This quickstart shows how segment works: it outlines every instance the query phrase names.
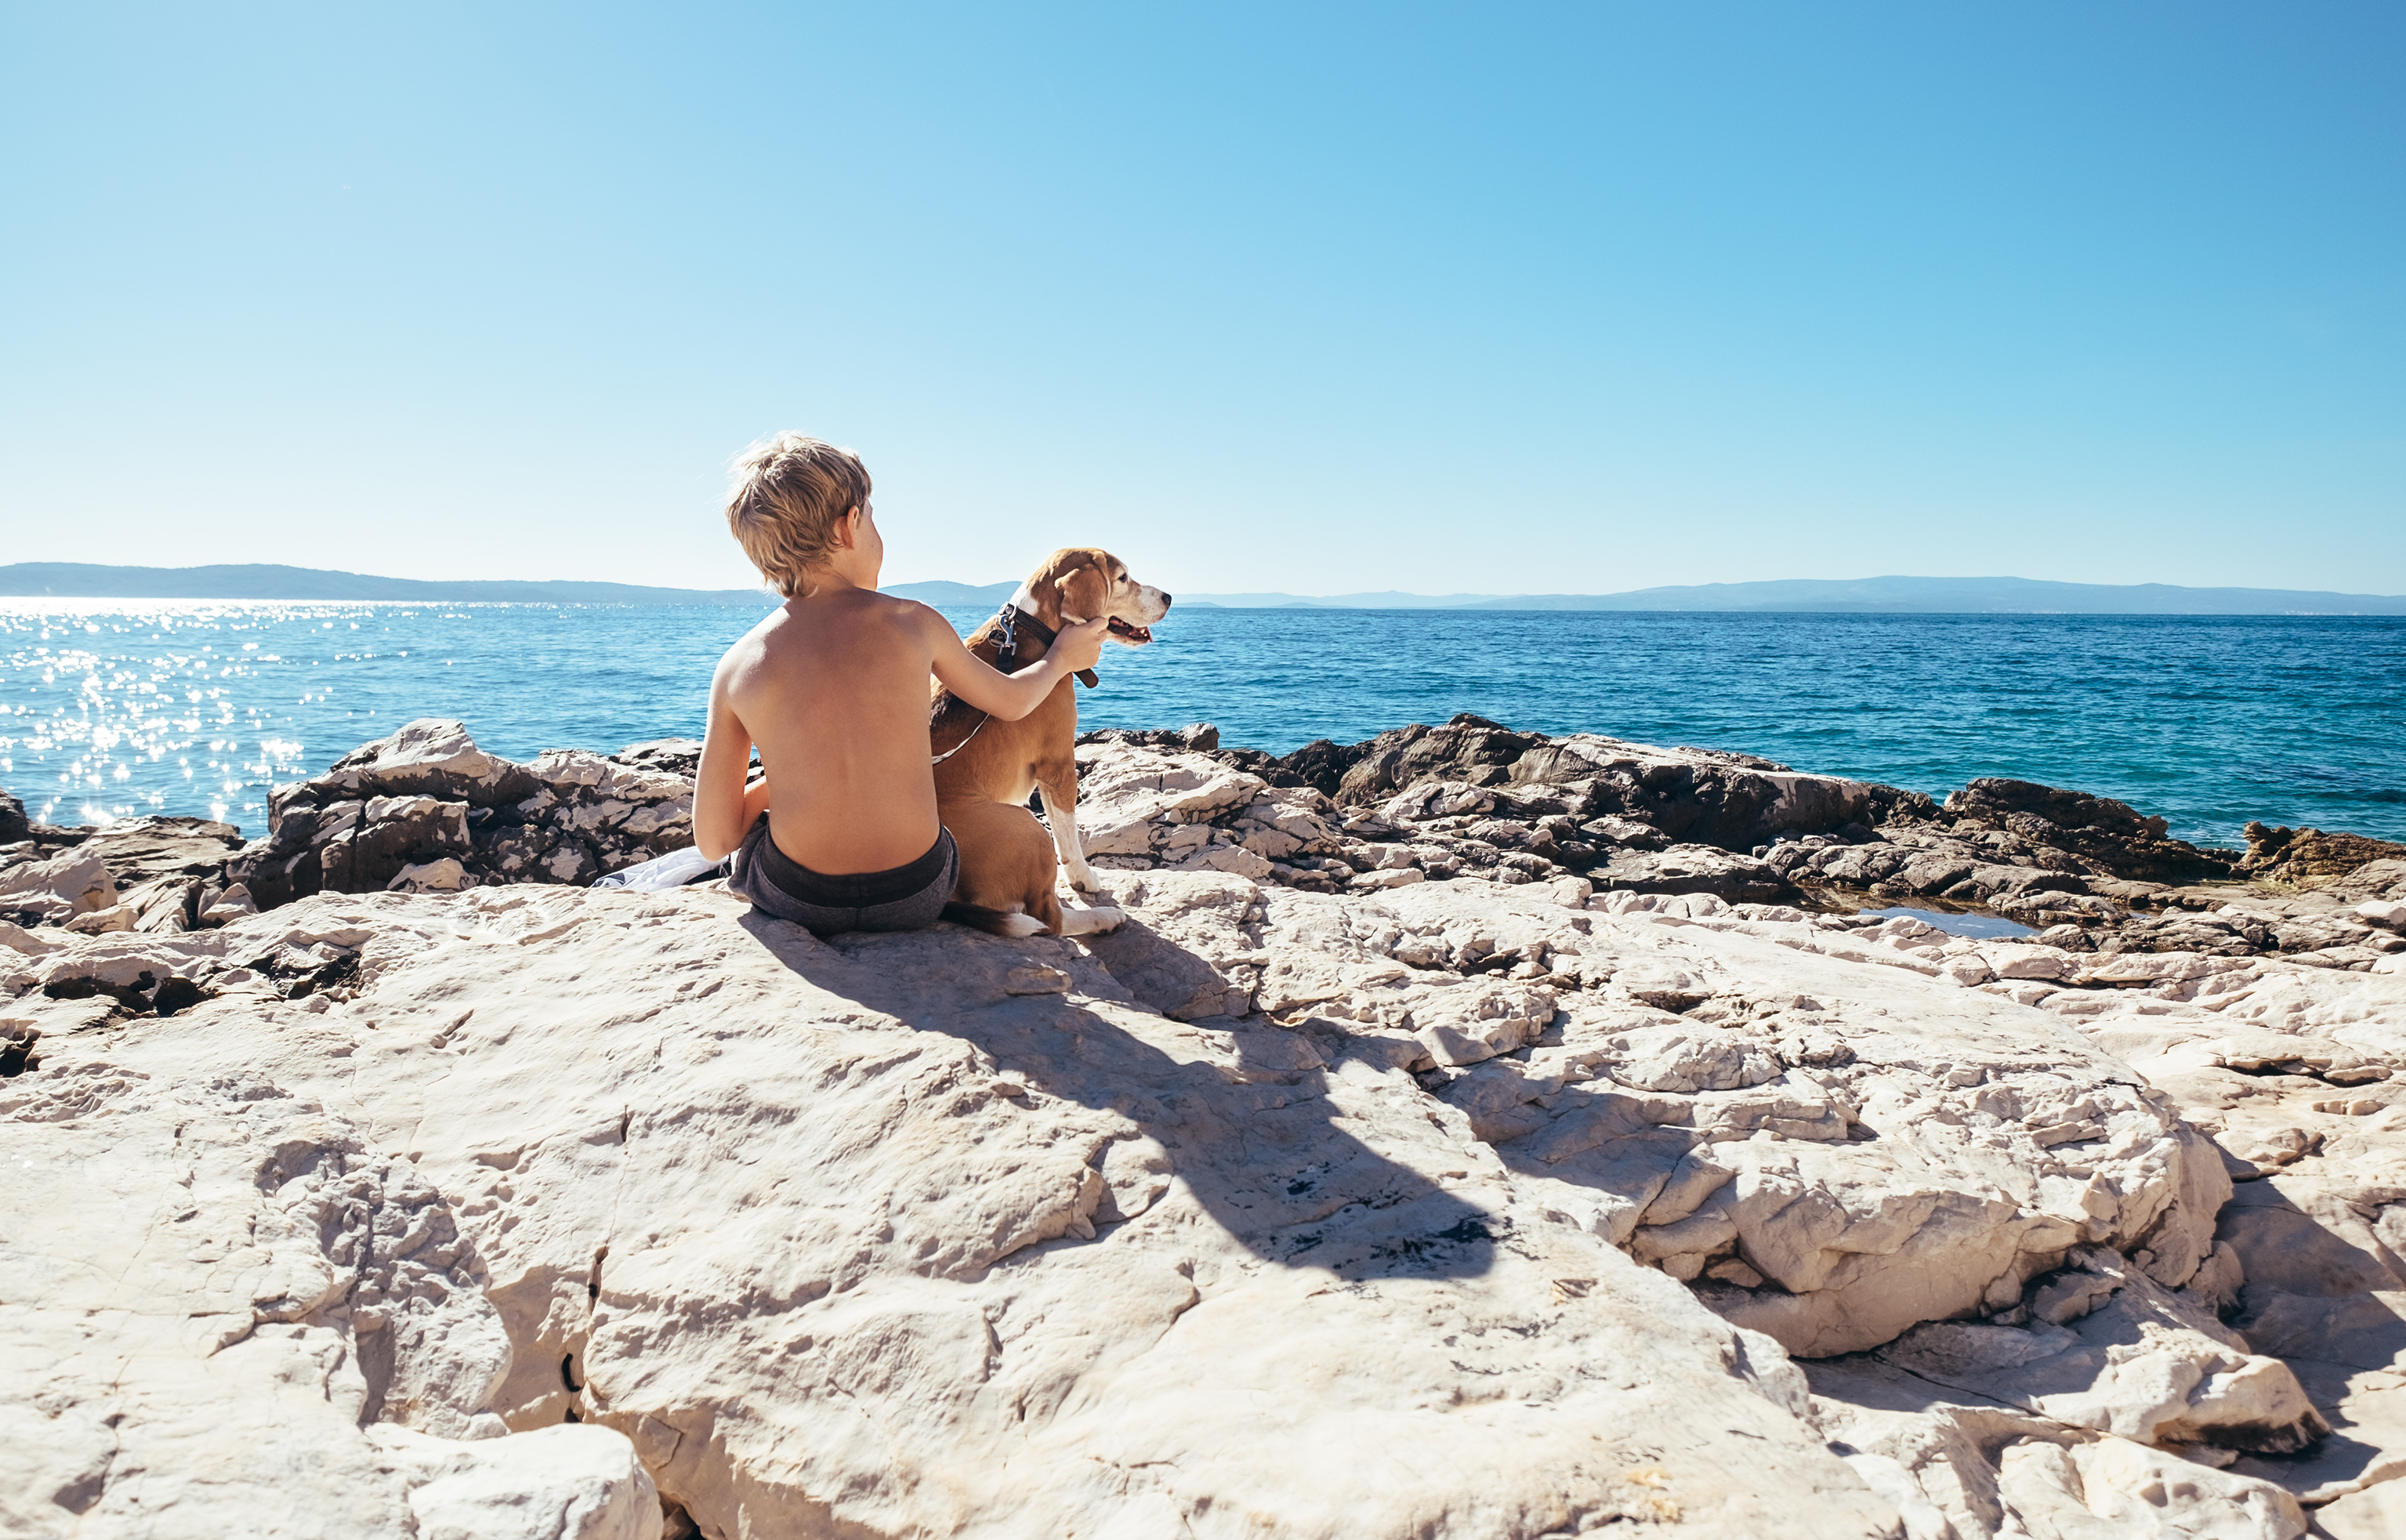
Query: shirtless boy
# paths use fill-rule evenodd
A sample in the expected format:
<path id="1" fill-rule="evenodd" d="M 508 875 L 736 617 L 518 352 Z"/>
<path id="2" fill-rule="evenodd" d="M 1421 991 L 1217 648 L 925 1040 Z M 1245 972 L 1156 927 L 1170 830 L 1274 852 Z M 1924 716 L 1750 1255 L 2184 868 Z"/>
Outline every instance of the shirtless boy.
<path id="1" fill-rule="evenodd" d="M 705 857 L 730 857 L 730 888 L 764 911 L 818 932 L 916 929 L 935 923 L 955 888 L 958 854 L 938 817 L 928 732 L 929 673 L 968 703 L 1007 721 L 1026 717 L 1069 675 L 1097 662 L 1108 619 L 1065 625 L 1041 660 L 1007 676 L 969 654 L 949 623 L 928 606 L 876 592 L 884 553 L 870 502 L 870 477 L 853 452 L 788 431 L 749 450 L 738 462 L 726 516 L 748 558 L 786 602 L 732 646 L 715 671 L 693 814 L 697 846 Z M 748 763 L 757 743 L 766 779 L 746 787 Z"/>

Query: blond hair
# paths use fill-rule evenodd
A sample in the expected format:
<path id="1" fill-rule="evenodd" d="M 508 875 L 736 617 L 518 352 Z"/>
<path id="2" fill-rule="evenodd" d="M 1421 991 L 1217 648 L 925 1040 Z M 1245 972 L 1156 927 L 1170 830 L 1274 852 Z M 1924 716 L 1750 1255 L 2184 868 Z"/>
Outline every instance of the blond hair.
<path id="1" fill-rule="evenodd" d="M 805 570 L 824 563 L 835 547 L 836 529 L 852 510 L 868 504 L 872 480 L 855 452 L 787 431 L 752 446 L 736 459 L 726 513 L 729 529 L 766 583 L 788 599 L 801 590 Z"/>

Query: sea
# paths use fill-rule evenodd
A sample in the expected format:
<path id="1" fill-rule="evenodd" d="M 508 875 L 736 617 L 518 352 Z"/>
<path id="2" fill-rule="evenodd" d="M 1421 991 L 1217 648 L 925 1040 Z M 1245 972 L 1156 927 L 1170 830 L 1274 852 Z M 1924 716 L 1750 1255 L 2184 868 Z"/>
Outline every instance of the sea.
<path id="1" fill-rule="evenodd" d="M 1976 776 L 2008 776 L 2120 798 L 2197 843 L 2236 847 L 2249 819 L 2406 840 L 2406 617 L 2225 617 L 1175 609 L 1148 648 L 1106 647 L 1097 689 L 1079 691 L 1083 727 L 1218 726 L 1222 742 L 1283 753 L 1317 738 L 1343 742 L 1467 712 L 1520 728 L 1741 751 L 1814 771 L 1874 780 L 1941 797 Z M 642 739 L 700 736 L 714 662 L 769 606 L 761 608 L 0 599 L 0 783 L 44 822 L 99 823 L 159 812 L 211 817 L 262 833 L 270 786 L 320 772 L 347 750 L 418 716 L 460 718 L 484 748 L 520 759 L 551 746 L 611 751 Z M 965 633 L 988 612 L 944 611 Z"/>

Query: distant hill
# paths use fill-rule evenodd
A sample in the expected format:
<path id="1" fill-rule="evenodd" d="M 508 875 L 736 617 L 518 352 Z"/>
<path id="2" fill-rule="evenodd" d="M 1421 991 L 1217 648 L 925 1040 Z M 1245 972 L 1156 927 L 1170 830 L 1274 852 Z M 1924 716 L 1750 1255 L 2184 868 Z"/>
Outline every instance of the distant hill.
<path id="1" fill-rule="evenodd" d="M 2180 615 L 2406 615 L 2406 597 L 2251 588 L 2196 588 L 2161 585 L 2107 586 L 2002 577 L 1956 578 L 1886 576 L 1854 580 L 1790 580 L 1655 587 L 1606 595 L 1423 596 L 1384 591 L 1316 598 L 1280 593 L 1184 595 L 1180 604 L 1253 608 L 1319 607 L 1358 609 L 1412 608 L 1672 612 Z"/>
<path id="2" fill-rule="evenodd" d="M 304 600 L 714 605 L 767 608 L 779 601 L 766 589 L 695 590 L 604 583 L 481 581 L 431 582 L 265 564 L 162 568 L 62 563 L 21 563 L 0 566 L 0 597 Z"/>
<path id="3" fill-rule="evenodd" d="M 1604 595 L 1420 595 L 1390 590 L 1315 597 L 1281 593 L 1181 594 L 1182 607 L 1945 614 L 2293 615 L 2406 615 L 2406 597 L 2270 589 L 2090 585 L 2002 577 L 1956 578 L 1886 576 L 1853 580 L 1791 580 L 1657 587 Z M 705 605 L 766 608 L 778 601 L 767 589 L 699 590 L 586 582 L 419 581 L 276 565 L 227 565 L 173 569 L 64 563 L 0 564 L 0 597 Z M 887 592 L 939 606 L 967 608 L 1000 605 L 1017 588 L 1014 581 L 974 585 L 941 580 L 889 586 Z"/>
<path id="4" fill-rule="evenodd" d="M 1018 586 L 1014 581 L 984 585 L 969 585 L 942 580 L 888 585 L 880 591 L 939 607 L 998 607 L 1015 592 Z"/>

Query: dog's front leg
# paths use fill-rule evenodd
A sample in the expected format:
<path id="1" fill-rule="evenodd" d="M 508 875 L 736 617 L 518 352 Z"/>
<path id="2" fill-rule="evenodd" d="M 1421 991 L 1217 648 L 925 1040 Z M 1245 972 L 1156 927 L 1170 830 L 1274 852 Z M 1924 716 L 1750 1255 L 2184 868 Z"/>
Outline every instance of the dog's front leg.
<path id="1" fill-rule="evenodd" d="M 1076 773 L 1073 760 L 1066 769 L 1040 775 L 1039 785 L 1041 800 L 1061 865 L 1075 888 L 1082 893 L 1098 892 L 1101 884 L 1085 860 L 1076 821 Z"/>

